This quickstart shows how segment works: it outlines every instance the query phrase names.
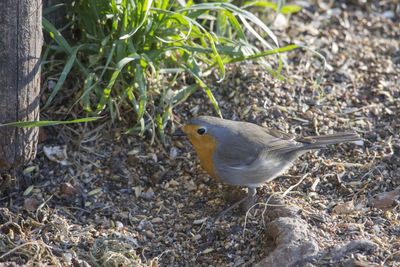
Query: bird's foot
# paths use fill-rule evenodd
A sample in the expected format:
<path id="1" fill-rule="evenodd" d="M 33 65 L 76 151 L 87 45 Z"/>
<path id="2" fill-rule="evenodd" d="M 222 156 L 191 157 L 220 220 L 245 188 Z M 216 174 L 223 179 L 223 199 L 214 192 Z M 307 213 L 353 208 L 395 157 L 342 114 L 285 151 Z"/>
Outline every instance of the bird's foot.
<path id="1" fill-rule="evenodd" d="M 220 213 L 217 217 L 217 221 L 227 213 L 238 206 L 242 204 L 242 208 L 246 211 L 253 206 L 256 193 L 256 189 L 254 188 L 248 188 L 248 195 L 244 198 L 236 202 L 232 205 Z"/>

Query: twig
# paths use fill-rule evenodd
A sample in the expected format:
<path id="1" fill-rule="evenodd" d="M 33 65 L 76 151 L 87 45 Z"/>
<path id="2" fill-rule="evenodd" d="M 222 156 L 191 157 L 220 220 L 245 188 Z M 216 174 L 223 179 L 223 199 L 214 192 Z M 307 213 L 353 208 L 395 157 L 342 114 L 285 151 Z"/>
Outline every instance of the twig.
<path id="1" fill-rule="evenodd" d="M 308 174 L 307 172 L 306 174 L 302 176 L 298 183 L 296 183 L 296 184 L 289 187 L 281 196 L 281 198 L 285 197 L 289 192 L 300 184 L 306 177 L 310 176 L 309 172 Z"/>

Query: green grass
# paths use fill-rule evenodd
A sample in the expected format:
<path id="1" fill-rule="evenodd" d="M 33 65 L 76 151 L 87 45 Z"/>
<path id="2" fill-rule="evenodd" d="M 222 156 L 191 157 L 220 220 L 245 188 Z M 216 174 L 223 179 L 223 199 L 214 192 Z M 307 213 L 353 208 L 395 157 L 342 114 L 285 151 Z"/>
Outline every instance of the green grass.
<path id="1" fill-rule="evenodd" d="M 280 79 L 284 79 L 281 74 L 282 62 L 280 53 L 298 48 L 295 44 L 280 48 L 277 37 L 273 33 L 261 20 L 247 10 L 225 2 L 201 3 L 196 5 L 193 1 L 145 0 L 114 0 L 110 1 L 84 0 L 73 2 L 74 6 L 69 6 L 69 23 L 63 30 L 71 28 L 77 36 L 74 41 L 68 42 L 61 32 L 44 18 L 43 27 L 51 36 L 53 41 L 46 46 L 43 61 L 43 69 L 48 69 L 59 63 L 59 59 L 63 60 L 63 67 L 55 87 L 50 94 L 43 108 L 50 106 L 68 78 L 79 77 L 82 82 L 80 91 L 73 106 L 77 105 L 87 112 L 88 116 L 104 116 L 114 122 L 123 118 L 132 118 L 128 132 L 136 132 L 142 134 L 147 130 L 155 138 L 157 129 L 160 139 L 165 143 L 164 128 L 174 107 L 185 101 L 190 94 L 200 89 L 204 91 L 214 106 L 217 113 L 221 114 L 217 102 L 205 80 L 205 75 L 215 68 L 219 69 L 219 81 L 225 79 L 225 64 L 246 60 L 258 60 L 267 70 Z M 271 5 L 264 1 L 245 2 L 245 6 L 267 6 L 275 11 L 298 12 L 295 6 L 276 5 Z M 174 87 L 176 79 L 182 75 L 191 75 L 196 82 L 178 90 Z M 277 56 L 278 63 L 276 67 L 270 65 L 266 56 Z M 256 47 L 248 41 L 248 36 L 258 40 L 263 47 Z M 49 60 L 56 57 L 58 61 Z"/>
<path id="2" fill-rule="evenodd" d="M 29 121 L 13 122 L 4 124 L 0 124 L 0 127 L 10 126 L 19 127 L 39 127 L 56 125 L 61 124 L 65 124 L 78 123 L 94 121 L 99 119 L 102 117 L 93 117 L 89 118 L 85 118 L 68 121 Z"/>

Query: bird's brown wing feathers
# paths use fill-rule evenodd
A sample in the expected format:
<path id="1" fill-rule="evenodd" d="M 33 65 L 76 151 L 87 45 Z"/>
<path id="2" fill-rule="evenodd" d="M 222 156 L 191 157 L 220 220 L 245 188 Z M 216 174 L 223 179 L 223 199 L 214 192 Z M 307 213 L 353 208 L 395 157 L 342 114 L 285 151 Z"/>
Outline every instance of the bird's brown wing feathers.
<path id="1" fill-rule="evenodd" d="M 276 129 L 270 128 L 262 128 L 265 133 L 274 137 L 285 140 L 293 140 L 295 139 L 295 135 L 288 133 L 286 133 L 282 131 Z"/>

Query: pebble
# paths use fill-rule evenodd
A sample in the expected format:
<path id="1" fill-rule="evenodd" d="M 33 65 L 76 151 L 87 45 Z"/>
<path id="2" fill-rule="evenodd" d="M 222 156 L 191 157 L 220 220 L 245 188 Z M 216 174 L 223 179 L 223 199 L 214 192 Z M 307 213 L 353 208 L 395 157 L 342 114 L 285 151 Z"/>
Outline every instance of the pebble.
<path id="1" fill-rule="evenodd" d="M 157 218 L 154 218 L 150 221 L 153 223 L 159 223 L 163 222 L 163 219 L 159 217 L 155 217 Z"/>
<path id="2" fill-rule="evenodd" d="M 209 253 L 215 250 L 212 248 L 208 248 L 202 251 L 204 252 L 201 253 L 205 254 Z"/>
<path id="3" fill-rule="evenodd" d="M 179 152 L 179 149 L 176 147 L 172 147 L 170 151 L 170 159 L 174 159 L 178 156 Z"/>
<path id="4" fill-rule="evenodd" d="M 153 239 L 155 235 L 154 233 L 149 230 L 145 231 L 145 236 L 150 239 Z"/>
<path id="5" fill-rule="evenodd" d="M 118 230 L 122 230 L 124 226 L 122 222 L 118 221 L 115 222 L 115 226 Z"/>
<path id="6" fill-rule="evenodd" d="M 198 225 L 204 223 L 207 219 L 207 217 L 200 219 L 194 221 L 193 224 Z"/>
<path id="7" fill-rule="evenodd" d="M 199 234 L 197 234 L 192 237 L 193 241 L 197 241 L 197 240 L 201 239 L 201 235 Z"/>

